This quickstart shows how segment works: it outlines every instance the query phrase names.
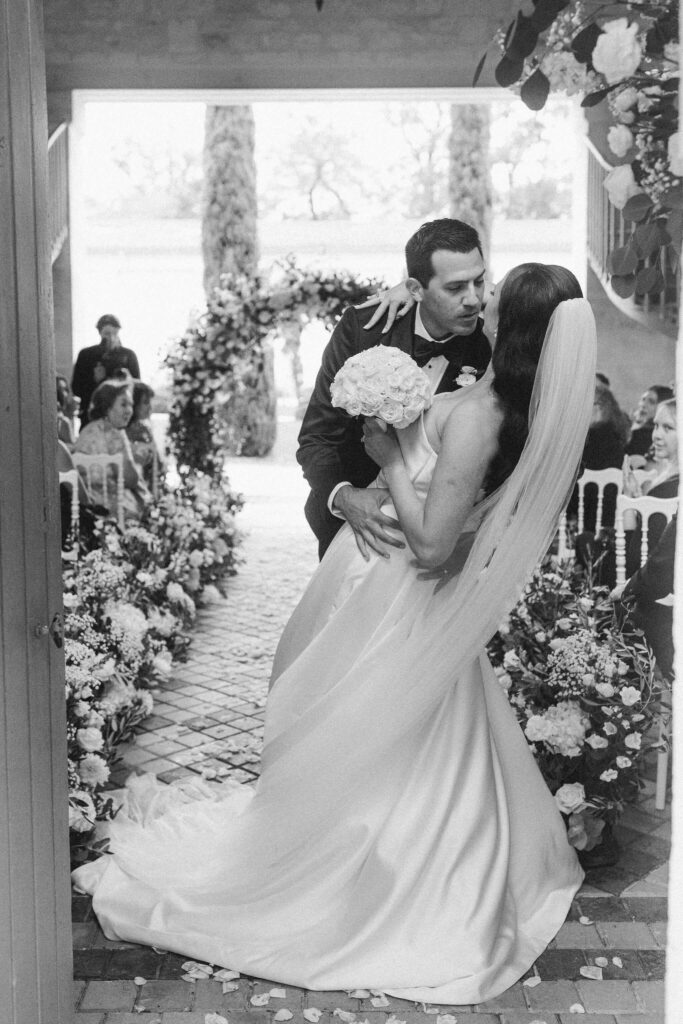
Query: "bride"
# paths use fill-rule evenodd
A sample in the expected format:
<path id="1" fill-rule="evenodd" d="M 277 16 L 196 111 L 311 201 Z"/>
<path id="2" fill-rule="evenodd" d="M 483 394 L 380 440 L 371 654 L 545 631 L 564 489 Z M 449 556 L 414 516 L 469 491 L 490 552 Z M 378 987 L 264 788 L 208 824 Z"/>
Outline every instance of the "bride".
<path id="1" fill-rule="evenodd" d="M 147 775 L 129 781 L 122 810 L 110 825 L 112 853 L 74 872 L 76 886 L 93 894 L 94 909 L 107 937 L 149 944 L 273 981 L 320 990 L 371 988 L 404 998 L 450 1004 L 477 1003 L 501 993 L 527 970 L 562 925 L 583 876 L 559 815 L 483 648 L 517 598 L 526 579 L 548 547 L 578 467 L 592 408 L 596 327 L 573 274 L 561 267 L 527 264 L 508 273 L 487 308 L 487 334 L 497 337 L 490 370 L 478 384 L 438 397 L 423 418 L 396 434 L 366 423 L 365 445 L 382 470 L 376 484 L 387 488 L 409 548 L 364 560 L 347 525 L 339 532 L 285 629 L 275 658 L 260 779 L 255 788 L 201 783 L 163 786 Z"/>

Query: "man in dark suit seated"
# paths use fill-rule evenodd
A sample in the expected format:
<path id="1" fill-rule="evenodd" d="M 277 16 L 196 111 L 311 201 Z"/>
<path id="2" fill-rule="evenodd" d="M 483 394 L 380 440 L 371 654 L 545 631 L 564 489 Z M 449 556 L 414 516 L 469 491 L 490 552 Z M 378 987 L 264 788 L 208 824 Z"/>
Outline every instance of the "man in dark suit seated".
<path id="1" fill-rule="evenodd" d="M 379 344 L 394 346 L 410 354 L 429 376 L 433 394 L 452 391 L 475 382 L 488 366 L 492 349 L 482 330 L 481 316 L 485 270 L 480 239 L 475 229 L 461 221 L 445 218 L 424 224 L 406 244 L 407 286 L 416 303 L 412 310 L 384 333 L 385 316 L 368 330 L 364 329 L 374 309 L 346 309 L 322 355 L 322 365 L 300 430 L 297 458 L 312 489 L 305 506 L 306 517 L 319 542 L 320 558 L 345 520 L 353 528 L 360 551 L 368 558 L 368 548 L 386 556 L 386 545 L 405 546 L 386 529 L 396 522 L 380 511 L 387 492 L 381 489 L 365 489 L 380 471 L 361 446 L 362 421 L 331 405 L 330 385 L 337 371 L 349 357 Z"/>

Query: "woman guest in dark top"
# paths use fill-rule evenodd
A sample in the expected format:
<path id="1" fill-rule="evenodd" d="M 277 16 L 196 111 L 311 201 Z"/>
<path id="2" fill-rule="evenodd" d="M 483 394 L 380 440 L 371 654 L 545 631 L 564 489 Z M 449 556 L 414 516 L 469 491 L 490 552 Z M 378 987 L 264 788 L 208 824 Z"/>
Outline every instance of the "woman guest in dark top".
<path id="1" fill-rule="evenodd" d="M 581 470 L 601 470 L 609 468 L 621 468 L 623 461 L 628 430 L 628 425 L 616 399 L 610 389 L 598 379 L 596 383 L 592 417 L 582 458 Z M 593 534 L 596 529 L 597 505 L 597 485 L 589 484 L 584 491 L 584 530 Z M 613 527 L 616 507 L 616 487 L 608 487 L 604 493 L 602 521 L 603 527 Z M 576 517 L 578 509 L 578 488 L 575 487 L 567 511 L 568 518 Z"/>
<path id="2" fill-rule="evenodd" d="M 659 403 L 669 400 L 673 397 L 673 391 L 670 387 L 662 385 L 652 385 L 641 396 L 635 411 L 630 435 L 626 448 L 626 454 L 647 458 L 651 447 L 655 413 Z"/>

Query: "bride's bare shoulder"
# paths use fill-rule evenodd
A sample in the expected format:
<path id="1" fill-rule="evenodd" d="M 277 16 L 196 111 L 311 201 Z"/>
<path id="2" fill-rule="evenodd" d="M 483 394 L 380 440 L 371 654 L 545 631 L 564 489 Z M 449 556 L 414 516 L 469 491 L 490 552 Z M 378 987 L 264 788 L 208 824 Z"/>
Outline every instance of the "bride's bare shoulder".
<path id="1" fill-rule="evenodd" d="M 502 411 L 495 395 L 489 386 L 475 387 L 465 393 L 457 392 L 452 396 L 454 400 L 448 404 L 444 403 L 442 411 L 444 415 L 443 426 L 444 431 L 456 430 L 460 432 L 464 429 L 475 430 L 485 435 L 496 436 L 503 417 Z"/>

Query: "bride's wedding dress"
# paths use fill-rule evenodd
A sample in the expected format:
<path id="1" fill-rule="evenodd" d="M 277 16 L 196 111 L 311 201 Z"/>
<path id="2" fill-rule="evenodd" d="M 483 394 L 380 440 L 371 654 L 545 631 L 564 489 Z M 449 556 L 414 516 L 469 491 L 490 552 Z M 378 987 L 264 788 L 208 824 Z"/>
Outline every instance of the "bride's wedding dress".
<path id="1" fill-rule="evenodd" d="M 551 511 L 527 549 L 526 501 L 535 481 L 535 463 L 520 485 L 483 504 L 472 517 L 461 545 L 473 549 L 466 570 L 441 588 L 417 576 L 410 549 L 392 549 L 390 558 L 362 559 L 349 526 L 342 528 L 312 579 L 279 644 L 268 706 L 261 778 L 255 788 L 226 785 L 164 786 L 143 775 L 129 787 L 126 806 L 111 825 L 112 854 L 76 871 L 76 885 L 94 894 L 93 906 L 107 936 L 152 945 L 263 978 L 319 990 L 370 988 L 413 1000 L 457 1004 L 478 1003 L 503 991 L 524 973 L 560 928 L 583 876 L 562 821 L 483 648 L 552 534 Z M 421 419 L 400 433 L 403 453 L 417 491 L 425 497 L 436 460 Z M 557 443 L 591 410 L 592 386 L 579 411 L 560 402 L 547 425 Z M 531 454 L 551 495 L 571 485 L 543 454 L 547 436 Z M 566 365 L 555 382 L 566 391 Z"/>

